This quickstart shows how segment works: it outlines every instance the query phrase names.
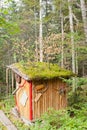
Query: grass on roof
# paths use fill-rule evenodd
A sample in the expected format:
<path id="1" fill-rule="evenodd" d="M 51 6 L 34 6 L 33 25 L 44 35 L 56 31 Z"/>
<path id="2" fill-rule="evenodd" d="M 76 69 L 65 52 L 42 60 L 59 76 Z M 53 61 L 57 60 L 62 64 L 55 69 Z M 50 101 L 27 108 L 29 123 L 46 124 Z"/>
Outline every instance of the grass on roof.
<path id="1" fill-rule="evenodd" d="M 65 77 L 63 78 L 73 76 L 73 73 L 72 72 L 68 70 L 62 69 L 56 64 L 49 63 L 43 62 L 30 62 L 28 63 L 16 63 L 15 66 L 16 67 L 24 74 L 26 74 L 29 78 L 30 79 L 51 79 L 59 77 Z"/>

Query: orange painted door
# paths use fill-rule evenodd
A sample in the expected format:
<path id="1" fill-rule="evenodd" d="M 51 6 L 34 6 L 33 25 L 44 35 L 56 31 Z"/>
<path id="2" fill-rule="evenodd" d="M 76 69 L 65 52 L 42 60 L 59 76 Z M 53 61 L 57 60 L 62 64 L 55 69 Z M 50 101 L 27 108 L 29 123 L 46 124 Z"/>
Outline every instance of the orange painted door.
<path id="1" fill-rule="evenodd" d="M 17 92 L 16 93 L 16 97 L 18 110 L 20 114 L 20 116 L 27 120 L 32 120 L 32 115 L 31 111 L 32 103 L 31 105 L 32 100 L 31 102 L 32 98 L 31 95 L 32 97 L 31 93 L 32 94 L 31 88 L 30 90 L 31 85 L 32 84 L 28 82 L 23 79 L 22 80 L 20 85 L 19 83 L 19 88 Z"/>

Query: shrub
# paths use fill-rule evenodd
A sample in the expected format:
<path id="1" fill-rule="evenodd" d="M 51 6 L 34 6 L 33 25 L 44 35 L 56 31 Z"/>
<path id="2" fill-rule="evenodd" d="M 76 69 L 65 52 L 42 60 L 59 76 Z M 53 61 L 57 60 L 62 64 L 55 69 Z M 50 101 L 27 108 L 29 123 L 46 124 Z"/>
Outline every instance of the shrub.
<path id="1" fill-rule="evenodd" d="M 87 128 L 87 104 L 85 103 L 80 109 L 76 109 L 72 108 L 71 107 L 65 110 L 57 111 L 56 111 L 52 109 L 51 109 L 46 113 L 42 116 L 41 120 L 36 121 L 34 125 L 30 127 L 30 130 L 39 130 L 37 129 L 42 130 L 86 130 Z M 73 116 L 70 115 L 70 112 L 73 112 Z"/>

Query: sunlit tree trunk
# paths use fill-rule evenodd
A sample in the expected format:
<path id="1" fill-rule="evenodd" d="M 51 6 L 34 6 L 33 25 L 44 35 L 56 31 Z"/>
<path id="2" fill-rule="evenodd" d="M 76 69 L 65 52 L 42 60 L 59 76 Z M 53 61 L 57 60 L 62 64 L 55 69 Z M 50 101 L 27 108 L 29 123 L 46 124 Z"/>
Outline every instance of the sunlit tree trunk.
<path id="1" fill-rule="evenodd" d="M 80 0 L 81 6 L 82 16 L 84 28 L 85 40 L 87 43 L 87 20 L 86 9 L 87 11 L 85 4 L 86 6 L 85 0 Z"/>
<path id="2" fill-rule="evenodd" d="M 40 62 L 44 61 L 43 60 L 43 46 L 42 37 L 43 39 L 42 32 L 42 0 L 38 1 L 40 2 L 40 23 L 39 34 L 39 38 L 40 50 Z"/>
<path id="3" fill-rule="evenodd" d="M 71 0 L 68 0 L 69 7 L 68 5 L 69 11 L 69 17 L 70 25 L 71 39 L 72 53 L 72 70 L 74 74 L 75 72 L 75 50 L 74 37 L 74 33 L 73 20 L 73 15 L 72 11 Z"/>
<path id="4" fill-rule="evenodd" d="M 71 39 L 72 53 L 72 70 L 74 74 L 75 72 L 75 48 L 74 37 L 74 33 L 73 20 L 73 16 L 72 9 L 71 0 L 68 0 L 68 2 L 69 14 L 70 28 L 71 35 Z M 73 80 L 73 86 L 72 91 L 75 92 L 75 91 L 76 85 L 75 87 L 76 83 L 75 85 L 76 82 L 74 77 Z"/>
<path id="5" fill-rule="evenodd" d="M 37 27 L 36 20 L 36 9 L 34 7 L 34 11 L 35 23 L 35 50 L 36 54 L 35 59 L 37 63 L 38 61 L 38 48 L 37 35 L 37 30 L 36 25 Z"/>
<path id="6" fill-rule="evenodd" d="M 62 38 L 61 51 L 61 66 L 63 69 L 64 65 L 64 50 L 63 46 L 64 40 L 64 32 L 63 19 L 63 15 L 61 5 L 60 3 L 60 11 L 61 23 L 61 30 Z"/>

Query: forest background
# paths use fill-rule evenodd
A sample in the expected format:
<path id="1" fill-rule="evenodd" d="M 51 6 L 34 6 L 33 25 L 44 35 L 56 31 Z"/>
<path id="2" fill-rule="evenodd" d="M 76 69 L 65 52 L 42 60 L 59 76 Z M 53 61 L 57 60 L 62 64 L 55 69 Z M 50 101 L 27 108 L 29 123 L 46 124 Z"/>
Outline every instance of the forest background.
<path id="1" fill-rule="evenodd" d="M 16 62 L 25 62 L 29 61 L 34 62 L 32 61 L 39 62 L 37 61 L 44 62 L 54 63 L 58 64 L 61 68 L 64 68 L 70 70 L 78 76 L 76 77 L 79 77 L 78 81 L 76 78 L 76 83 L 72 82 L 74 83 L 73 90 L 73 92 L 83 84 L 86 82 L 87 78 L 87 4 L 86 0 L 43 0 L 37 1 L 33 0 L 3 0 L 5 1 L 0 1 L 0 81 L 5 83 L 6 77 L 6 66 Z M 0 88 L 1 90 L 0 92 L 2 93 L 2 88 Z"/>
<path id="2" fill-rule="evenodd" d="M 83 121 L 82 120 L 87 118 L 86 114 L 84 113 L 87 113 L 87 1 L 85 0 L 1 0 L 0 3 L 0 95 L 5 94 L 6 94 L 5 89 L 6 91 L 6 85 L 3 87 L 2 83 L 6 83 L 6 66 L 16 62 L 27 62 L 29 61 L 34 62 L 32 61 L 39 62 L 37 61 L 44 62 L 54 63 L 58 64 L 61 68 L 64 68 L 70 70 L 77 75 L 74 85 L 71 83 L 73 80 L 66 81 L 73 87 L 71 87 L 71 91 L 69 93 L 69 102 L 71 106 L 73 105 L 78 109 L 80 114 L 78 114 L 79 120 L 75 123 L 76 118 L 75 120 L 71 120 L 68 116 L 68 125 L 72 125 L 70 126 L 70 130 L 73 123 L 74 125 L 78 125 L 74 127 L 78 129 L 82 128 L 81 129 L 81 130 L 87 128 L 87 123 L 85 120 L 85 124 L 81 124 Z M 84 110 L 80 111 L 80 107 L 83 107 L 83 104 L 86 104 L 84 108 L 86 108 Z M 65 124 L 64 128 L 65 128 L 67 124 Z M 49 117 L 49 123 L 50 121 L 51 117 L 50 119 Z M 64 125 L 64 120 L 62 124 Z M 48 116 L 46 115 L 45 119 Z M 65 120 L 65 117 L 62 119 Z M 59 123 L 58 128 L 60 125 Z"/>
<path id="3" fill-rule="evenodd" d="M 12 63 L 20 61 L 42 61 L 47 62 L 56 63 L 63 68 L 65 68 L 71 70 L 80 76 L 86 76 L 87 74 L 87 4 L 86 0 L 43 0 L 37 1 L 33 0 L 22 0 L 18 1 L 12 0 L 3 0 L 5 1 L 0 1 L 0 80 L 4 81 L 5 79 L 5 71 L 6 65 L 12 64 Z"/>

